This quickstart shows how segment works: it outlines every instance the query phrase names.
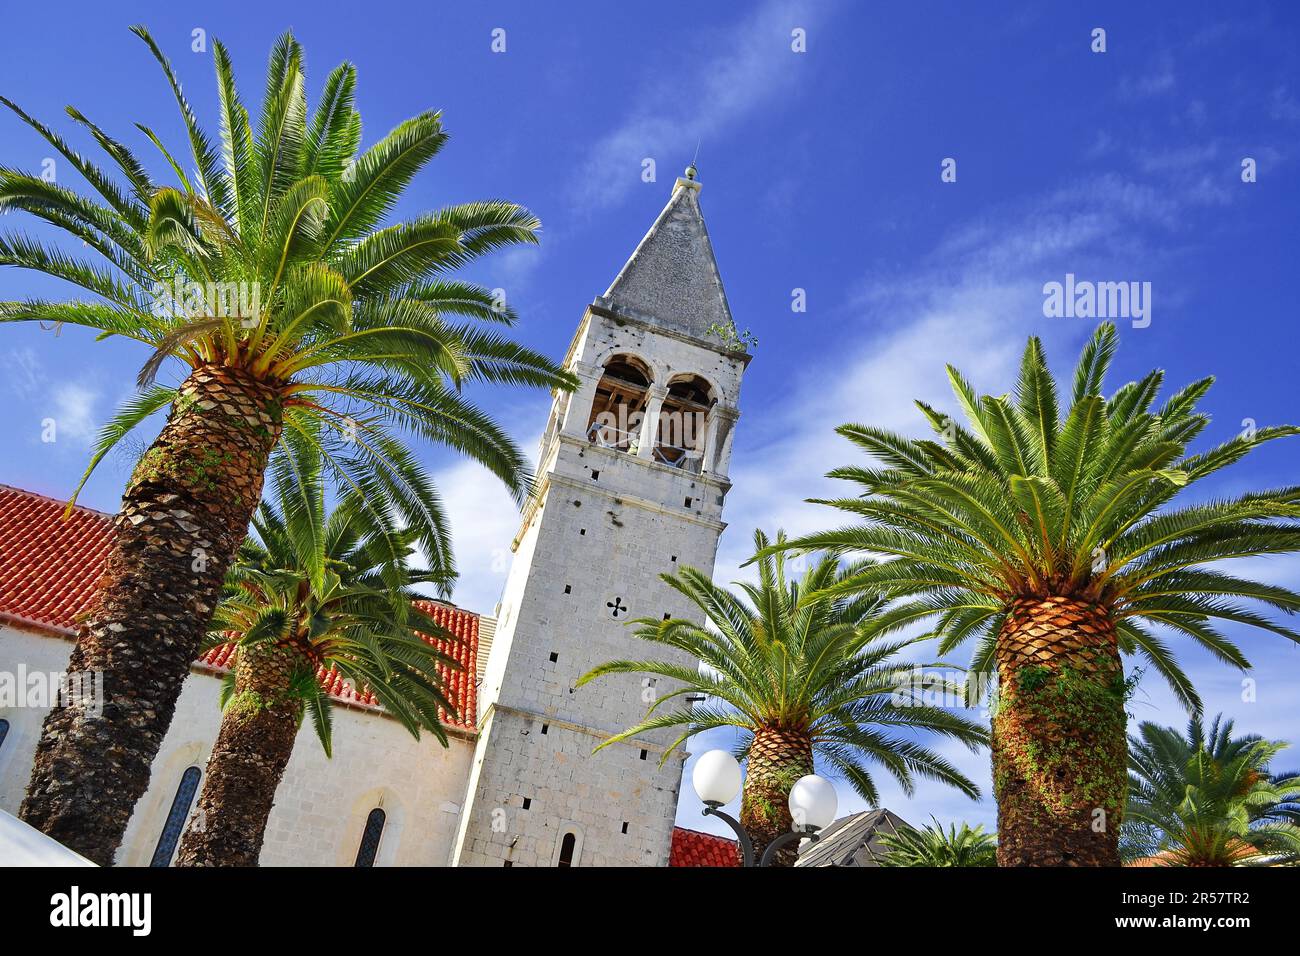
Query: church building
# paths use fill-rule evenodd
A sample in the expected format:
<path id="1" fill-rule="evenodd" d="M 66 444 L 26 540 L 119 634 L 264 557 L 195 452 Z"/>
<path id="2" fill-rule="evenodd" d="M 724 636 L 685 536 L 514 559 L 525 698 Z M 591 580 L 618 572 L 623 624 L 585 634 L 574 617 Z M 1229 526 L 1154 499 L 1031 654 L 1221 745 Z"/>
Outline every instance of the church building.
<path id="1" fill-rule="evenodd" d="M 643 717 L 650 702 L 674 688 L 652 678 L 618 674 L 576 689 L 579 676 L 608 659 L 646 656 L 628 620 L 692 616 L 695 610 L 659 578 L 686 565 L 712 572 L 721 531 L 742 376 L 749 359 L 737 337 L 699 204 L 700 186 L 691 167 L 609 288 L 584 310 L 564 364 L 581 382 L 575 393 L 555 395 L 539 451 L 536 488 L 511 544 L 513 558 L 500 602 L 490 615 L 429 601 L 424 609 L 458 639 L 441 646 L 463 666 L 443 674 L 459 714 L 448 717 L 449 748 L 426 734 L 417 742 L 365 692 L 329 672 L 319 674 L 335 697 L 334 756 L 329 760 L 310 733 L 299 739 L 277 795 L 261 856 L 262 865 L 666 866 L 734 864 L 731 841 L 674 827 L 685 753 L 660 761 L 674 734 L 658 731 L 592 753 L 595 747 Z M 17 694 L 0 693 L 0 810 L 18 812 L 47 705 L 23 690 L 66 667 L 78 613 L 87 606 L 100 575 L 111 531 L 109 516 L 79 506 L 64 520 L 64 502 L 0 485 L 0 677 L 12 675 Z M 118 865 L 168 865 L 194 805 L 220 721 L 218 697 L 231 649 L 220 648 L 196 662 L 116 860 Z"/>

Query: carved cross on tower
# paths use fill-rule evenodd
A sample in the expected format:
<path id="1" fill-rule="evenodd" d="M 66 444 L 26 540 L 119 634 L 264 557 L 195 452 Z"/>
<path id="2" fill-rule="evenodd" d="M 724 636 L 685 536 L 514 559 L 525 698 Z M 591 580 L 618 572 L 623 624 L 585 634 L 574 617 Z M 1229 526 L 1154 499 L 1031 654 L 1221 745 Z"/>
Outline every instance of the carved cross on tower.
<path id="1" fill-rule="evenodd" d="M 628 610 L 627 606 L 623 605 L 621 601 L 621 597 L 616 596 L 613 602 L 607 602 L 607 607 L 612 609 L 612 616 L 616 618 L 619 616 L 620 612 Z"/>

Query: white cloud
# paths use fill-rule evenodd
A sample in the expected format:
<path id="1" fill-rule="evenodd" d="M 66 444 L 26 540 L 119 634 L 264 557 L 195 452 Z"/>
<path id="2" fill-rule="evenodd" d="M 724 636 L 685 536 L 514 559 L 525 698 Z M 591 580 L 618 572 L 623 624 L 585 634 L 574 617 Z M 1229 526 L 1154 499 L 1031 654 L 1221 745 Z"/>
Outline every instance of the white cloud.
<path id="1" fill-rule="evenodd" d="M 472 461 L 460 460 L 434 472 L 433 481 L 443 498 L 453 535 L 453 550 L 459 575 L 452 598 L 457 605 L 481 614 L 492 614 L 499 599 L 513 556 L 509 547 L 523 520 L 519 508 L 502 483 L 482 466 Z M 512 413 L 499 420 L 539 425 L 545 422 L 545 407 L 539 402 L 519 404 Z M 518 444 L 530 457 L 530 465 L 536 467 L 532 458 L 540 437 L 539 430 L 522 439 L 515 437 Z"/>
<path id="2" fill-rule="evenodd" d="M 803 57 L 791 51 L 791 31 L 797 27 L 807 30 L 809 47 L 818 42 L 813 28 L 825 18 L 827 7 L 797 0 L 768 0 L 735 29 L 700 38 L 695 48 L 683 49 L 680 63 L 655 63 L 656 83 L 646 87 L 639 103 L 618 126 L 594 144 L 571 191 L 581 204 L 597 209 L 614 205 L 640 182 L 642 159 L 654 158 L 657 178 L 675 175 L 678 171 L 665 166 L 680 159 L 683 165 L 699 142 L 705 150 L 756 110 L 791 90 L 800 75 Z"/>
<path id="3" fill-rule="evenodd" d="M 444 497 L 452 528 L 454 553 L 460 576 L 452 596 L 456 604 L 479 613 L 492 614 L 504 583 L 512 555 L 508 547 L 520 524 L 520 512 L 501 482 L 475 462 L 464 462 L 435 473 L 435 482 Z"/>
<path id="4" fill-rule="evenodd" d="M 826 319 L 844 325 L 855 324 L 863 331 L 847 342 L 835 342 L 825 364 L 835 370 L 830 376 L 821 362 L 794 381 L 790 394 L 777 406 L 742 420 L 732 470 L 734 488 L 727 501 L 728 532 L 723 541 L 716 577 L 723 581 L 735 580 L 750 552 L 749 536 L 754 527 L 797 534 L 833 525 L 838 517 L 823 507 L 803 503 L 805 497 L 834 497 L 846 487 L 823 476 L 830 468 L 859 461 L 863 457 L 833 429 L 844 422 L 863 422 L 920 436 L 930 429 L 912 402 L 919 397 L 939 407 L 952 407 L 945 363 L 956 365 L 979 387 L 999 394 L 1013 387 L 1025 338 L 1040 335 L 1058 372 L 1071 369 L 1078 345 L 1093 329 L 1085 320 L 1049 320 L 1042 316 L 1042 284 L 1061 277 L 1056 264 L 1066 260 L 1080 275 L 1123 269 L 1113 277 L 1126 279 L 1140 247 L 1131 239 L 1122 265 L 1112 240 L 1138 222 L 1173 227 L 1184 205 L 1178 200 L 1158 198 L 1146 188 L 1113 174 L 1083 181 L 1008 211 L 957 228 L 910 274 L 886 280 L 870 276 L 852 300 Z"/>
<path id="5" fill-rule="evenodd" d="M 7 363 L 9 374 L 7 378 L 10 387 L 18 396 L 29 397 L 36 391 L 44 379 L 42 364 L 34 349 L 27 347 L 10 350 Z"/>
<path id="6" fill-rule="evenodd" d="M 1290 94 L 1286 86 L 1278 86 L 1273 90 L 1270 108 L 1270 116 L 1274 119 L 1286 122 L 1300 122 L 1300 101 Z"/>
<path id="7" fill-rule="evenodd" d="M 1142 149 L 1135 152 L 1139 167 L 1143 172 L 1161 174 L 1201 168 L 1217 159 L 1220 153 L 1219 144 L 1213 141 L 1159 150 Z"/>
<path id="8" fill-rule="evenodd" d="M 545 246 L 519 246 L 502 251 L 494 257 L 489 275 L 494 288 L 500 288 L 504 290 L 507 302 L 513 305 L 531 288 L 534 278 L 546 255 L 554 252 L 553 243 L 549 239 Z"/>
<path id="9" fill-rule="evenodd" d="M 1130 99 L 1139 99 L 1157 96 L 1170 92 L 1175 88 L 1177 81 L 1173 56 L 1167 50 L 1156 56 L 1151 63 L 1150 68 L 1137 77 L 1127 76 L 1121 80 L 1120 89 L 1121 95 Z"/>
<path id="10" fill-rule="evenodd" d="M 53 393 L 53 413 L 51 417 L 56 421 L 58 440 L 69 440 L 81 444 L 89 444 L 94 437 L 99 421 L 95 408 L 101 395 L 98 391 L 79 383 L 66 383 L 56 387 Z"/>

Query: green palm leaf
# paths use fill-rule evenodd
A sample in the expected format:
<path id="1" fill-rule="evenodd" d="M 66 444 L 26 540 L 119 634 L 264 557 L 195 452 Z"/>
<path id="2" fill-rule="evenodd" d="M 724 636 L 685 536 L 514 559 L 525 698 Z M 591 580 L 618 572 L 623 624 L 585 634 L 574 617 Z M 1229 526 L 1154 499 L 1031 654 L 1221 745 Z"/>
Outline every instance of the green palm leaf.
<path id="1" fill-rule="evenodd" d="M 797 581 L 789 578 L 780 552 L 762 532 L 755 533 L 759 581 L 740 584 L 737 591 L 718 586 L 697 569 L 685 568 L 662 579 L 690 601 L 711 626 L 682 619 L 632 621 L 639 638 L 670 653 L 662 658 L 610 661 L 583 675 L 575 686 L 628 673 L 663 678 L 645 719 L 601 744 L 601 748 L 663 730 L 680 730 L 680 736 L 668 744 L 663 759 L 689 738 L 713 728 L 730 727 L 752 735 L 771 728 L 807 736 L 813 752 L 870 802 L 879 795 L 866 764 L 880 765 L 908 791 L 918 778 L 941 780 L 974 797 L 979 790 L 939 754 L 892 729 L 956 740 L 974 750 L 988 741 L 985 729 L 971 720 L 899 694 L 912 672 L 896 658 L 910 642 L 885 640 L 889 628 L 878 619 L 886 603 L 885 597 L 835 598 L 831 593 L 847 579 L 870 572 L 874 565 L 859 563 L 842 567 L 831 557 L 816 561 Z M 680 704 L 682 697 L 704 698 L 708 703 Z"/>
<path id="2" fill-rule="evenodd" d="M 949 366 L 949 379 L 967 422 L 963 428 L 924 402 L 916 403 L 948 452 L 947 457 L 910 438 L 862 424 L 844 426 L 840 431 L 884 467 L 839 467 L 831 476 L 855 483 L 861 494 L 819 501 L 850 519 L 844 526 L 768 547 L 758 557 L 784 550 L 883 556 L 886 560 L 836 582 L 830 594 L 883 593 L 897 603 L 879 617 L 886 631 L 932 621 L 944 653 L 969 640 L 980 643 L 971 671 L 988 670 L 1001 621 L 1016 600 L 1061 596 L 1102 608 L 1119 633 L 1121 649 L 1151 664 L 1190 709 L 1200 702 L 1161 634 L 1187 639 L 1236 667 L 1248 666 L 1240 651 L 1212 622 L 1249 626 L 1296 641 L 1298 632 L 1240 601 L 1290 615 L 1300 609 L 1300 595 L 1290 589 L 1223 574 L 1210 566 L 1225 559 L 1300 551 L 1296 488 L 1251 492 L 1234 499 L 1173 504 L 1188 489 L 1266 443 L 1298 433 L 1293 426 L 1269 426 L 1236 436 L 1209 450 L 1190 454 L 1187 445 L 1209 421 L 1196 407 L 1214 381 L 1207 377 L 1176 392 L 1152 414 L 1164 375 L 1157 370 L 1103 397 L 1104 379 L 1119 342 L 1113 326 L 1103 323 L 1088 342 L 1075 369 L 1070 407 L 1060 410 L 1040 341 L 1031 337 L 1023 354 L 1015 399 L 980 395 L 961 373 Z"/>

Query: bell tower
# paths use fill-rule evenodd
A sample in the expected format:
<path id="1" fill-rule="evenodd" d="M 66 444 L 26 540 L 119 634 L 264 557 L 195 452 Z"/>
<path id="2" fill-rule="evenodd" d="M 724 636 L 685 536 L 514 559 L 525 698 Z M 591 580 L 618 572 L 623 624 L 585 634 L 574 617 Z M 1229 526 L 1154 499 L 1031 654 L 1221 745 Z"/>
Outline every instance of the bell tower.
<path id="1" fill-rule="evenodd" d="M 712 573 L 720 533 L 741 378 L 750 356 L 740 347 L 699 204 L 700 185 L 693 165 L 676 182 L 668 202 L 605 294 L 586 307 L 565 363 L 581 382 L 574 394 L 557 394 L 541 444 L 536 488 L 511 548 L 514 552 L 480 695 L 480 733 L 451 859 L 455 866 L 666 866 L 685 756 L 679 749 L 661 768 L 659 760 L 676 735 L 660 730 L 593 753 L 594 747 L 643 718 L 651 701 L 674 688 L 637 675 L 612 675 L 575 690 L 577 678 L 605 660 L 665 655 L 634 636 L 629 619 L 693 616 L 693 608 L 658 577 L 688 565 Z"/>

